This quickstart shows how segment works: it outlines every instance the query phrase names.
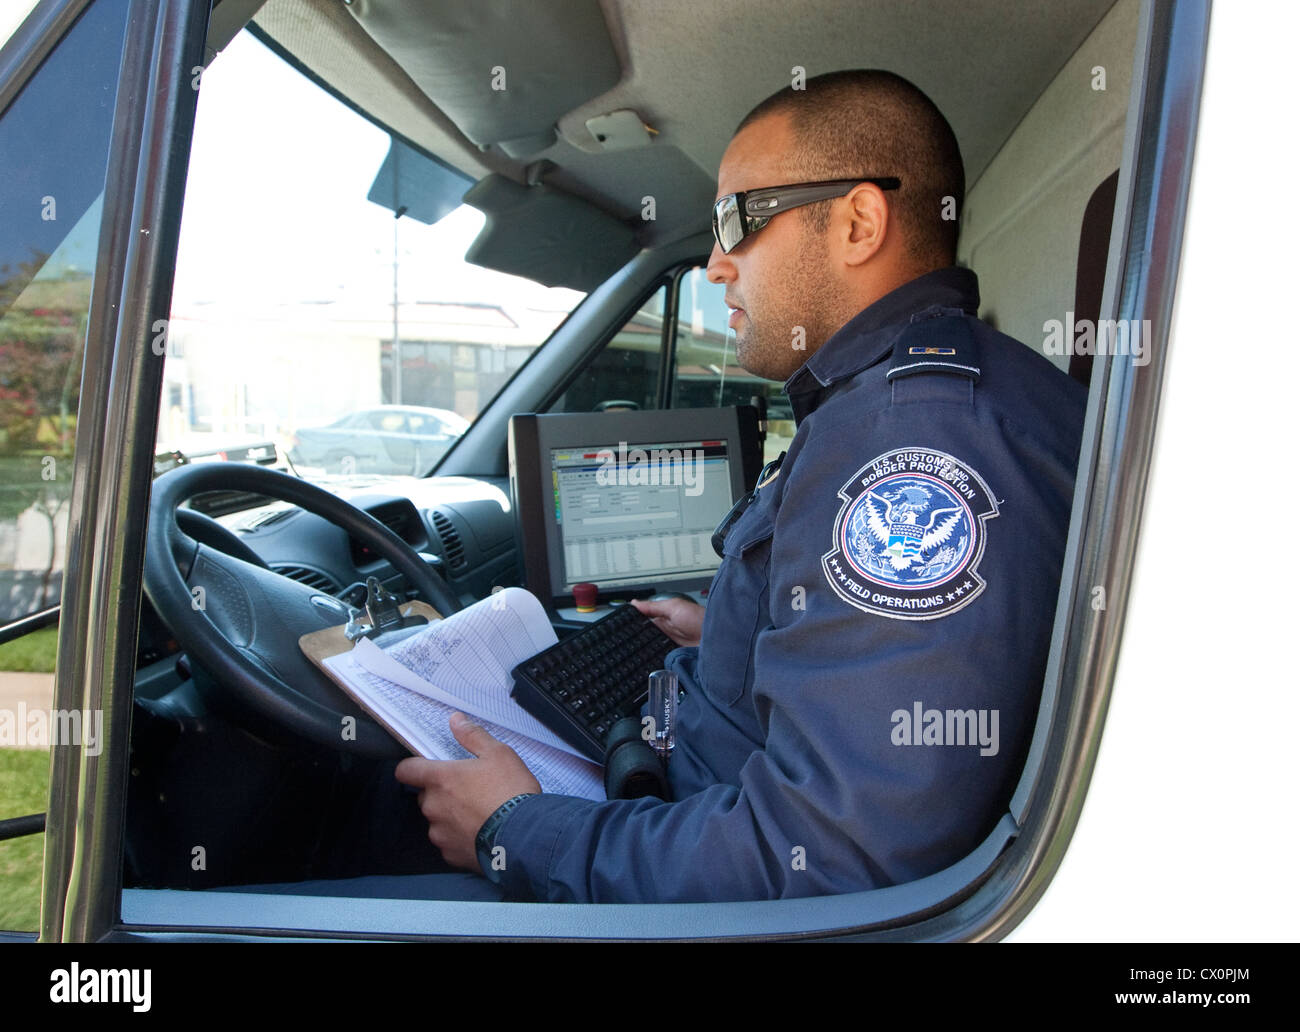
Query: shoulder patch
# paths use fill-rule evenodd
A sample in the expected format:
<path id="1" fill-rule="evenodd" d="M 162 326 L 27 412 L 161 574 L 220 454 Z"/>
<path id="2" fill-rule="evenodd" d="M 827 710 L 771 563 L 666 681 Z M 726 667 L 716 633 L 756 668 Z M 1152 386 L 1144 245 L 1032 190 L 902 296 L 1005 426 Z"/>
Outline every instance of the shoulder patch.
<path id="1" fill-rule="evenodd" d="M 887 381 L 891 382 L 898 378 L 926 372 L 936 372 L 960 375 L 978 382 L 981 374 L 977 343 L 963 314 L 918 319 L 908 325 L 897 340 L 886 376 Z"/>
<path id="2" fill-rule="evenodd" d="M 977 471 L 950 455 L 932 449 L 915 447 L 886 452 L 860 468 L 838 493 L 843 502 L 832 529 L 832 547 L 821 559 L 827 582 L 843 600 L 864 611 L 896 619 L 928 620 L 954 613 L 978 597 L 987 583 L 977 573 L 986 542 L 985 522 L 998 514 L 998 501 Z"/>

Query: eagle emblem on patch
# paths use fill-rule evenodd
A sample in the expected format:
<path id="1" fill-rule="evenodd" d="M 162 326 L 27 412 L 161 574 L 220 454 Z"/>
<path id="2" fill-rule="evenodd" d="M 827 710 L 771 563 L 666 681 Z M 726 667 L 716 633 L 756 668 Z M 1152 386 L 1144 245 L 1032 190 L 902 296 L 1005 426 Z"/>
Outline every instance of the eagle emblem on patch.
<path id="1" fill-rule="evenodd" d="M 822 558 L 823 571 L 831 587 L 845 601 L 865 611 L 897 619 L 926 620 L 948 615 L 971 603 L 987 585 L 978 572 L 986 541 L 985 521 L 998 515 L 998 502 L 979 473 L 951 455 L 931 449 L 913 447 L 886 452 L 862 467 L 838 492 L 843 503 L 833 524 L 831 549 Z"/>

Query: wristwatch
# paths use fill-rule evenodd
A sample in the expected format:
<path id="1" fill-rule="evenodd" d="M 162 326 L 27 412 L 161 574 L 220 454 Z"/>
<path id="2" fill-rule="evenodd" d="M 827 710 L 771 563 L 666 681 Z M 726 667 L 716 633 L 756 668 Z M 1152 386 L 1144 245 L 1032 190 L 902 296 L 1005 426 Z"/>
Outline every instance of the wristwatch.
<path id="1" fill-rule="evenodd" d="M 495 884 L 500 882 L 502 871 L 494 869 L 492 863 L 492 853 L 497 833 L 507 817 L 521 802 L 538 793 L 521 793 L 508 800 L 489 816 L 478 831 L 475 841 L 476 854 L 483 876 Z"/>

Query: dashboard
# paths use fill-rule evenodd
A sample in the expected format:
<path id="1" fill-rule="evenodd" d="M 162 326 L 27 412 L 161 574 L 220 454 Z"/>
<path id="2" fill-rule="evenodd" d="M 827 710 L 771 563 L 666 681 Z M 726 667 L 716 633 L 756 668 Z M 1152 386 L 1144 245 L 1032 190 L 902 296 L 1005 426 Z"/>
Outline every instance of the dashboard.
<path id="1" fill-rule="evenodd" d="M 514 523 L 507 477 L 340 476 L 316 478 L 315 483 L 377 519 L 404 540 L 415 552 L 438 558 L 440 570 L 455 595 L 467 606 L 496 588 L 519 584 Z M 390 564 L 342 529 L 320 517 L 288 503 L 248 495 L 222 494 L 194 498 L 194 509 L 214 517 L 274 571 L 335 597 L 373 575 L 391 590 L 402 590 L 402 578 Z M 178 650 L 169 633 L 145 597 L 137 669 L 161 663 Z"/>
<path id="2" fill-rule="evenodd" d="M 427 478 L 367 476 L 317 482 L 387 526 L 417 552 L 433 554 L 441 560 L 441 568 L 453 591 L 467 604 L 489 593 L 495 585 L 509 586 L 517 581 L 513 517 L 506 478 Z M 220 520 L 275 571 L 335 595 L 350 585 L 374 575 L 386 583 L 398 579 L 390 565 L 339 528 L 320 517 L 287 504 L 278 502 L 226 517 Z"/>

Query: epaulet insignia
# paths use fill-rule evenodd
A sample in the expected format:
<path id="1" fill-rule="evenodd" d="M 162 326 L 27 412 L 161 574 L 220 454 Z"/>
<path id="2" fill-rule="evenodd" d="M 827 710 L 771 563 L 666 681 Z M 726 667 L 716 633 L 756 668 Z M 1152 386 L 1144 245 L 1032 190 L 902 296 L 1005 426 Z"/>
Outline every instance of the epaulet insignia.
<path id="1" fill-rule="evenodd" d="M 904 330 L 896 343 L 886 377 L 888 381 L 920 373 L 943 373 L 967 377 L 976 382 L 980 380 L 978 346 L 966 315 L 945 315 L 915 318 Z"/>

